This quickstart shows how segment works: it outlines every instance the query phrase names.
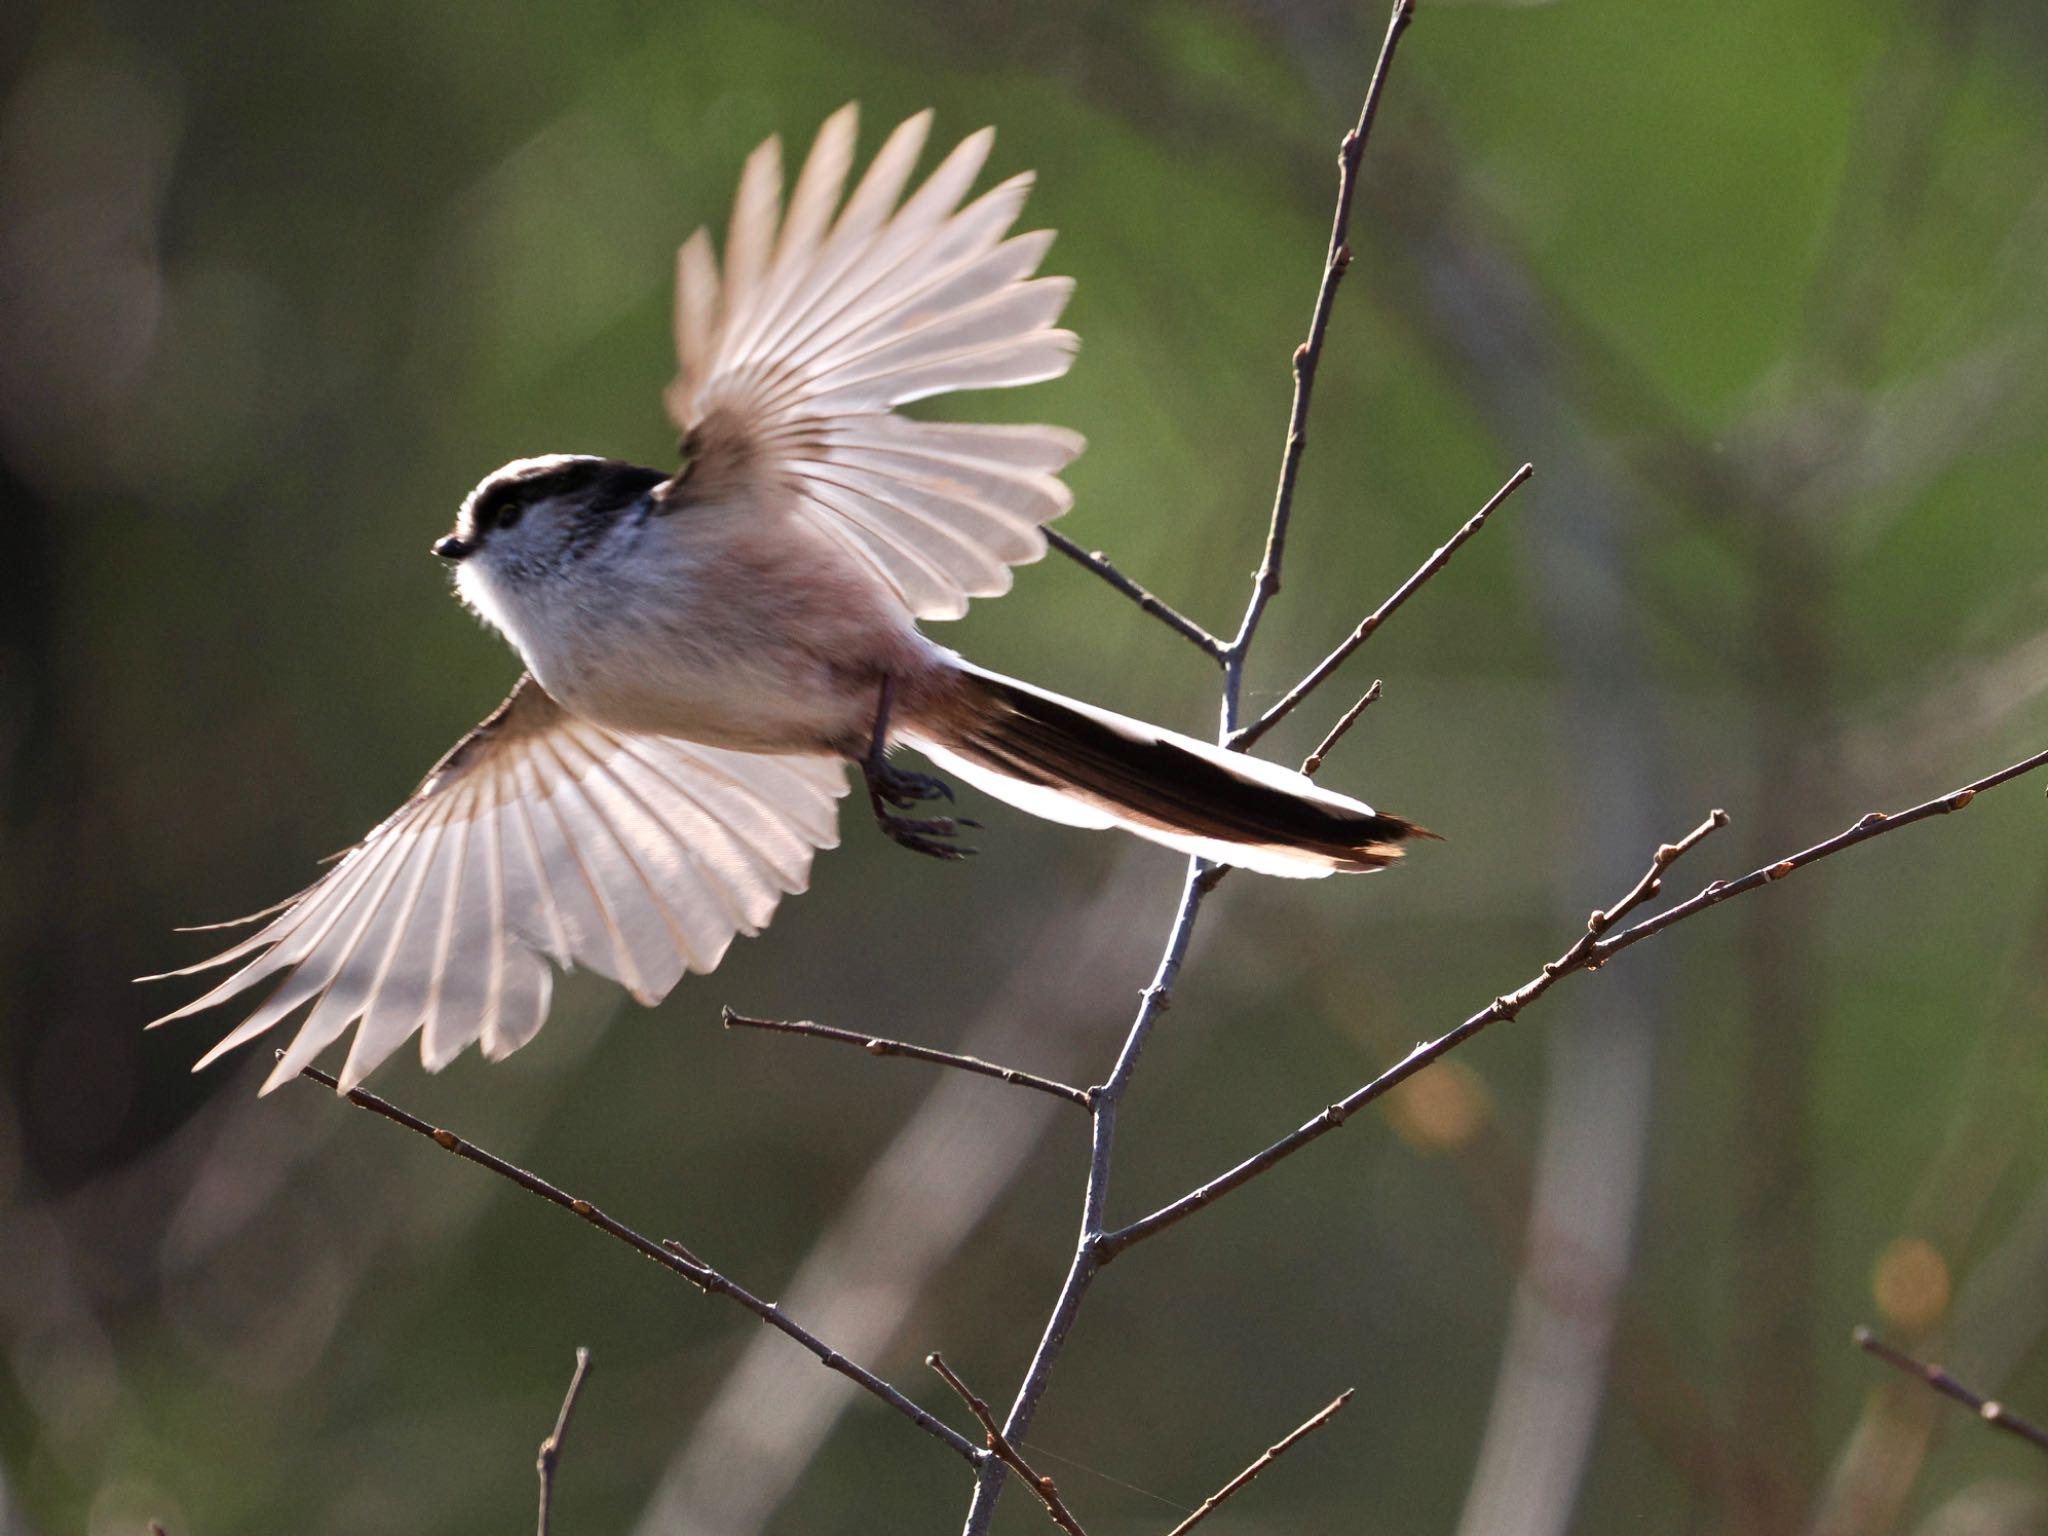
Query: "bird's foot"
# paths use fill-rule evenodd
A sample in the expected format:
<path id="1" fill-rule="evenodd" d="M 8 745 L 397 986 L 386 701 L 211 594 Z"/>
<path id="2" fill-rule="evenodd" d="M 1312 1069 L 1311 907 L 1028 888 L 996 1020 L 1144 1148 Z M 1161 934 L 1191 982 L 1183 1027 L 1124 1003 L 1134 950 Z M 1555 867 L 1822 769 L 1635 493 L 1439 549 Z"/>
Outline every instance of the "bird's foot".
<path id="1" fill-rule="evenodd" d="M 973 819 L 945 817 L 921 818 L 898 816 L 876 807 L 876 823 L 883 833 L 902 846 L 930 857 L 948 861 L 956 861 L 978 853 L 977 849 L 951 841 L 965 829 L 979 829 L 981 824 Z"/>
<path id="2" fill-rule="evenodd" d="M 943 798 L 950 803 L 955 799 L 949 784 L 932 775 L 896 767 L 883 760 L 866 764 L 864 768 L 871 797 L 899 809 L 907 809 L 919 803 Z"/>
<path id="3" fill-rule="evenodd" d="M 950 803 L 955 798 L 950 786 L 936 776 L 896 767 L 887 762 L 886 750 L 894 680 L 885 676 L 881 683 L 875 724 L 867 755 L 860 761 L 876 823 L 883 833 L 902 846 L 935 859 L 957 861 L 978 851 L 952 841 L 964 829 L 979 829 L 981 824 L 968 818 L 942 817 L 918 818 L 892 814 L 921 803 L 943 798 Z"/>

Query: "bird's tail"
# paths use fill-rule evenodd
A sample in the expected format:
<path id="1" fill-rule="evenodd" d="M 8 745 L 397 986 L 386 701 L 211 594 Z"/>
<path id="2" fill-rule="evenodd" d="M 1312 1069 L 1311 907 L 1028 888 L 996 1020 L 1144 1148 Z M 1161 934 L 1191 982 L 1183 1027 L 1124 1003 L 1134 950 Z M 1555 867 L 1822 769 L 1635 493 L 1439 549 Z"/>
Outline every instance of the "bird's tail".
<path id="1" fill-rule="evenodd" d="M 1301 773 L 960 663 L 959 684 L 945 704 L 905 722 L 897 737 L 965 781 L 1014 806 L 1058 823 L 1087 827 L 1121 827 L 1139 836 L 1213 861 L 1279 876 L 1301 878 L 1378 869 L 1402 857 L 1401 841 L 1414 836 L 1434 836 L 1417 825 L 1319 787 Z"/>

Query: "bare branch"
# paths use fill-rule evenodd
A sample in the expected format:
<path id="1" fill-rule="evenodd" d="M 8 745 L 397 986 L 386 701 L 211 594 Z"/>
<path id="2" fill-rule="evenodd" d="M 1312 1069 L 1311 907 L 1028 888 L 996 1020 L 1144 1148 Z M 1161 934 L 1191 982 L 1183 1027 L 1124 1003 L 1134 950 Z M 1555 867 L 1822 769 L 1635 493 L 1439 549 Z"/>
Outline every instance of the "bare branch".
<path id="1" fill-rule="evenodd" d="M 1052 547 L 1100 577 L 1118 592 L 1131 599 L 1140 609 L 1192 643 L 1213 661 L 1222 664 L 1226 653 L 1224 644 L 1200 625 L 1182 615 L 1118 569 L 1101 551 L 1089 551 L 1055 530 L 1048 528 L 1043 531 Z"/>
<path id="2" fill-rule="evenodd" d="M 1025 1437 L 1089 1288 L 1102 1265 L 1097 1248 L 1105 1229 L 1108 1184 L 1120 1101 L 1150 1031 L 1170 1005 L 1173 987 L 1188 951 L 1199 912 L 1209 886 L 1203 861 L 1191 858 L 1178 907 L 1153 979 L 1142 993 L 1139 1007 L 1108 1079 L 1094 1091 L 1091 1109 L 1091 1146 L 1079 1235 L 1066 1275 L 1024 1377 L 1002 1426 L 1012 1442 Z M 962 1536 L 985 1536 L 1002 1488 L 1005 1465 L 998 1456 L 983 1462 Z"/>
<path id="3" fill-rule="evenodd" d="M 1897 813 L 1872 812 L 1838 835 L 1730 882 L 1715 881 L 1684 902 L 1595 944 L 1588 964 L 1595 968 L 1615 953 L 1701 911 L 1775 881 L 1828 856 L 1914 822 L 1965 809 L 1977 795 L 2048 764 L 2048 750 L 2026 758 L 1950 792 Z"/>
<path id="4" fill-rule="evenodd" d="M 2001 1403 L 1975 1392 L 1939 1365 L 1922 1361 L 1879 1340 L 1868 1327 L 1859 1326 L 1852 1332 L 1852 1340 L 1858 1348 L 1910 1376 L 1917 1378 L 1935 1391 L 1969 1408 L 1987 1424 L 2017 1437 L 2044 1451 L 2048 1451 L 2048 1430 L 2008 1411 Z"/>
<path id="5" fill-rule="evenodd" d="M 1183 1536 L 1263 1472 L 1270 1464 L 1300 1441 L 1330 1421 L 1349 1401 L 1356 1389 L 1350 1388 L 1341 1393 L 1333 1401 L 1276 1443 L 1169 1532 L 1167 1536 Z"/>
<path id="6" fill-rule="evenodd" d="M 553 1428 L 540 1444 L 536 1461 L 539 1483 L 538 1536 L 550 1536 L 555 1474 L 562 1446 L 573 1412 L 589 1371 L 590 1355 L 588 1348 L 578 1347 L 575 1352 L 575 1366 Z"/>
<path id="7" fill-rule="evenodd" d="M 826 1040 L 855 1046 L 874 1056 L 895 1056 L 953 1068 L 1057 1096 L 1087 1109 L 1092 1102 L 1089 1091 L 1038 1075 L 970 1056 L 805 1021 L 779 1020 L 741 1015 L 727 1005 L 721 1011 L 721 1024 L 728 1029 L 739 1027 Z"/>
<path id="8" fill-rule="evenodd" d="M 1591 913 L 1586 930 L 1565 953 L 1517 990 L 1495 998 L 1490 1005 L 1438 1039 L 1419 1046 L 1400 1062 L 1248 1160 L 1149 1215 L 1104 1236 L 1097 1245 L 1099 1260 L 1105 1263 L 1139 1241 L 1157 1234 L 1267 1171 L 1323 1135 L 1342 1126 L 1351 1115 L 1496 1022 L 1514 1018 L 1564 976 L 1587 966 L 1595 941 L 1627 913 L 1659 891 L 1663 870 L 1713 831 L 1727 824 L 1726 812 L 1717 810 L 1677 843 L 1660 845 L 1642 879 L 1611 907 Z"/>
<path id="9" fill-rule="evenodd" d="M 1348 235 L 1360 164 L 1384 91 L 1398 42 L 1414 15 L 1414 0 L 1394 0 L 1387 30 L 1356 126 L 1342 139 L 1338 161 L 1339 181 L 1327 254 L 1306 340 L 1293 353 L 1294 390 L 1281 470 L 1272 509 L 1265 547 L 1240 629 L 1226 649 L 1226 731 L 1236 729 L 1235 711 L 1250 647 L 1266 607 L 1280 589 L 1282 564 L 1300 466 L 1307 439 L 1307 425 L 1314 385 L 1338 287 L 1353 258 Z"/>
<path id="10" fill-rule="evenodd" d="M 1349 731 L 1369 706 L 1381 697 L 1382 681 L 1376 678 L 1358 701 L 1345 713 L 1304 761 L 1300 771 L 1306 776 L 1313 777 L 1319 770 L 1328 754 Z"/>
<path id="11" fill-rule="evenodd" d="M 1534 473 L 1533 466 L 1525 463 L 1436 551 L 1412 575 L 1327 656 L 1306 674 L 1289 692 L 1249 726 L 1232 734 L 1228 744 L 1235 750 L 1247 749 L 1316 690 L 1401 606 L 1449 563 L 1451 558 Z"/>
<path id="12" fill-rule="evenodd" d="M 341 1094 L 335 1077 L 311 1066 L 299 1074 L 354 1104 L 433 1141 L 444 1150 L 473 1163 L 566 1210 L 706 1292 L 732 1300 L 806 1349 L 826 1367 L 848 1377 L 978 1468 L 989 1456 L 870 1370 L 838 1353 L 781 1312 L 776 1303 L 765 1301 L 677 1245 L 665 1245 L 649 1239 L 584 1200 L 442 1128 L 435 1127 L 381 1097 L 360 1088 Z"/>
<path id="13" fill-rule="evenodd" d="M 1072 1536 L 1087 1535 L 1062 1499 L 1053 1480 L 1036 1472 L 1003 1433 L 987 1403 L 970 1389 L 936 1351 L 926 1357 L 926 1362 L 960 1397 L 983 1428 L 990 1451 L 1003 1462 L 1018 1472 L 1041 1500 L 1053 1522 Z"/>
<path id="14" fill-rule="evenodd" d="M 1110 1075 L 1091 1095 L 1091 1150 L 1078 1240 L 1061 1287 L 1025 1375 L 1002 1425 L 1005 1437 L 1014 1443 L 1026 1434 L 1087 1293 L 1102 1264 L 1109 1181 L 1120 1101 L 1151 1031 L 1168 1006 L 1204 900 L 1220 872 L 1193 859 L 1151 984 L 1146 988 Z M 1359 167 L 1400 37 L 1413 17 L 1414 0 L 1393 0 L 1387 32 L 1355 127 L 1345 135 L 1340 147 L 1338 190 L 1330 240 L 1307 340 L 1293 354 L 1294 393 L 1285 452 L 1263 554 L 1237 634 L 1224 649 L 1219 738 L 1227 743 L 1239 723 L 1247 658 L 1264 610 L 1277 592 L 1314 380 L 1337 289 L 1352 256 L 1347 238 Z M 987 1536 L 1003 1486 L 1006 1463 L 995 1455 L 982 1462 L 962 1536 Z"/>
<path id="15" fill-rule="evenodd" d="M 2023 759 L 1949 793 L 1894 814 L 1871 813 L 1835 837 L 1731 881 L 1715 881 L 1685 901 L 1607 938 L 1619 919 L 1659 891 L 1663 869 L 1728 819 L 1721 810 L 1677 843 L 1660 846 L 1649 870 L 1629 893 L 1612 907 L 1592 914 L 1586 931 L 1566 952 L 1521 987 L 1500 997 L 1441 1037 L 1420 1046 L 1381 1075 L 1236 1167 L 1126 1227 L 1105 1234 L 1096 1246 L 1098 1261 L 1105 1263 L 1135 1243 L 1158 1233 L 1267 1171 L 1308 1144 L 1344 1124 L 1349 1116 L 1496 1022 L 1511 1020 L 1567 974 L 1599 968 L 1615 953 L 1723 901 L 1757 889 L 1821 859 L 1917 821 L 1963 809 L 1977 795 L 2048 764 L 2048 750 Z"/>

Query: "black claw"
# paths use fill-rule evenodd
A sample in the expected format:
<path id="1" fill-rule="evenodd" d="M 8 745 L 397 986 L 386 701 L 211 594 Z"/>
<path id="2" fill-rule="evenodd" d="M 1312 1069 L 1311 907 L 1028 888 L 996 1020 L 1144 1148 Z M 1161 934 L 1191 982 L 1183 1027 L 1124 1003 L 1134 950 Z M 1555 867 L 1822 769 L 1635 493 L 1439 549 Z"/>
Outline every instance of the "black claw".
<path id="1" fill-rule="evenodd" d="M 968 818 L 937 817 L 919 818 L 894 815 L 884 806 L 902 810 L 936 799 L 955 800 L 951 787 L 936 776 L 891 766 L 886 759 L 887 732 L 893 688 L 891 678 L 882 679 L 874 731 L 868 752 L 861 762 L 876 823 L 889 838 L 911 850 L 938 859 L 956 861 L 976 853 L 976 849 L 949 842 L 964 828 L 980 829 L 981 823 Z"/>
<path id="2" fill-rule="evenodd" d="M 919 803 L 943 798 L 951 803 L 955 796 L 949 785 L 935 776 L 895 767 L 884 762 L 868 769 L 869 788 L 877 796 L 898 809 L 906 809 Z"/>
<path id="3" fill-rule="evenodd" d="M 968 827 L 979 827 L 979 823 L 963 818 L 915 818 L 878 814 L 877 823 L 883 833 L 902 846 L 916 852 L 946 861 L 956 861 L 977 853 L 975 848 L 946 841 Z"/>

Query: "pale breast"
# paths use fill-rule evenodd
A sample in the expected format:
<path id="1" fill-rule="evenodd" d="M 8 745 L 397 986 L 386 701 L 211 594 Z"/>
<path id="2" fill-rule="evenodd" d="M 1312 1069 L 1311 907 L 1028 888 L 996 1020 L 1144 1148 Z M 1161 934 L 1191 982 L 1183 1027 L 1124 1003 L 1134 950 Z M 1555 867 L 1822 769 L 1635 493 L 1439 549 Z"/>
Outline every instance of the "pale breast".
<path id="1" fill-rule="evenodd" d="M 936 653 L 886 591 L 809 531 L 760 519 L 692 515 L 688 508 L 655 524 L 635 548 L 578 572 L 573 597 L 538 643 L 521 645 L 529 666 L 552 695 L 579 714 L 616 729 L 659 732 L 746 751 L 856 751 L 871 733 L 881 676 L 920 673 L 936 665 Z"/>

